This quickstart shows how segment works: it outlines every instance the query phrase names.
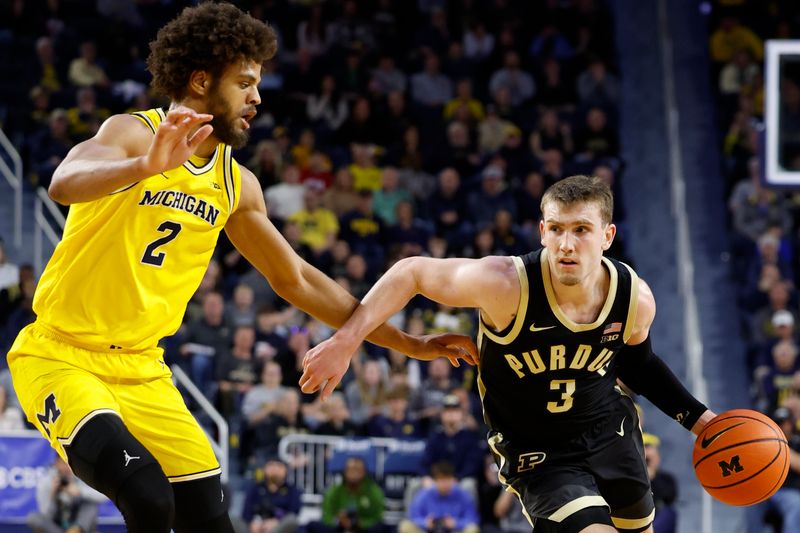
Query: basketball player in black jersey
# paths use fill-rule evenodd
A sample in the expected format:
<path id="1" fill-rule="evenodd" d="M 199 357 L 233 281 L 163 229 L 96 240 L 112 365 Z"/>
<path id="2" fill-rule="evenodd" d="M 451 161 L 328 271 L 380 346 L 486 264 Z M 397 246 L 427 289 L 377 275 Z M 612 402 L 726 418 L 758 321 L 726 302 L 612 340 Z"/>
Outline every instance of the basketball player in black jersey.
<path id="1" fill-rule="evenodd" d="M 519 496 L 525 513 L 536 532 L 587 533 L 652 531 L 654 507 L 645 463 L 641 431 L 633 402 L 617 385 L 617 378 L 697 435 L 715 415 L 689 393 L 651 349 L 649 330 L 655 314 L 655 301 L 647 284 L 626 264 L 602 256 L 614 239 L 616 228 L 611 222 L 613 199 L 609 188 L 597 178 L 574 175 L 548 188 L 541 202 L 543 219 L 540 223 L 542 249 L 520 257 L 488 257 L 476 260 L 415 257 L 399 261 L 378 281 L 349 321 L 333 337 L 307 352 L 301 386 L 308 393 L 341 378 L 352 354 L 368 333 L 404 306 L 417 293 L 449 306 L 478 308 L 480 312 L 478 343 L 480 354 L 478 383 L 489 431 L 489 444 L 500 465 L 500 481 Z"/>

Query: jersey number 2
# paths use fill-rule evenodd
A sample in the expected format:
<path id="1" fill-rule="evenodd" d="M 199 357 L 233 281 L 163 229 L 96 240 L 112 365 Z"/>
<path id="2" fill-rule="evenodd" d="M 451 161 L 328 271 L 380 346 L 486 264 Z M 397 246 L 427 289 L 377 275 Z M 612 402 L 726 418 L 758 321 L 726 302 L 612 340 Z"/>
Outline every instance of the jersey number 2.
<path id="1" fill-rule="evenodd" d="M 165 221 L 158 226 L 157 230 L 162 233 L 167 232 L 167 235 L 159 238 L 148 244 L 141 261 L 146 264 L 160 267 L 163 263 L 166 255 L 165 251 L 156 253 L 157 249 L 175 239 L 183 227 L 178 223 L 170 221 Z"/>
<path id="2" fill-rule="evenodd" d="M 570 379 L 568 380 L 551 380 L 550 389 L 561 392 L 561 397 L 559 401 L 555 402 L 547 402 L 547 408 L 549 412 L 556 413 L 567 412 L 573 406 L 573 395 L 575 391 L 575 379 Z"/>

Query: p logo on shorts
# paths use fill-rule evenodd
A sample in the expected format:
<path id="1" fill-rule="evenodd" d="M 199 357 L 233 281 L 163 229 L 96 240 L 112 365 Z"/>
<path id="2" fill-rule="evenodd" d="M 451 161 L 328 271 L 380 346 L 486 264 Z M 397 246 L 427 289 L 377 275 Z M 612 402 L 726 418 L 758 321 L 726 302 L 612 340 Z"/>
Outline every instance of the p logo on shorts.
<path id="1" fill-rule="evenodd" d="M 48 426 L 56 421 L 60 417 L 61 412 L 56 403 L 56 398 L 54 393 L 50 393 L 44 401 L 44 414 L 37 413 L 36 416 L 47 436 L 50 437 L 50 430 Z"/>
<path id="2" fill-rule="evenodd" d="M 518 460 L 517 472 L 522 472 L 532 470 L 535 466 L 537 464 L 544 462 L 546 455 L 544 452 L 532 452 L 519 455 Z"/>

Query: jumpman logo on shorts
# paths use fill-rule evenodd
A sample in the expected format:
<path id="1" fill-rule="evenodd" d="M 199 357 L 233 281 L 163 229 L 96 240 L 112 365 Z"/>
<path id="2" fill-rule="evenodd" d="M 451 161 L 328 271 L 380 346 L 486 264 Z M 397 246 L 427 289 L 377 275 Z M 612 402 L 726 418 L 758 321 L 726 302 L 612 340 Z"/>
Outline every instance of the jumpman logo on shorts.
<path id="1" fill-rule="evenodd" d="M 129 464 L 131 460 L 140 459 L 142 458 L 138 456 L 130 456 L 126 450 L 123 450 L 124 454 L 125 462 L 125 466 L 126 468 Z"/>

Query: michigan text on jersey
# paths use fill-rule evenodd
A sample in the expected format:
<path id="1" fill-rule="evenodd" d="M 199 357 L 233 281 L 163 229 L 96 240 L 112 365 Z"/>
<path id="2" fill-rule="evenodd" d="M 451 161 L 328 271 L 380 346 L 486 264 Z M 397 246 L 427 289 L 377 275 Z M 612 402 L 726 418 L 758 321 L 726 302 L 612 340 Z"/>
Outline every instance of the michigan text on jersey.
<path id="1" fill-rule="evenodd" d="M 138 205 L 149 206 L 154 206 L 161 205 L 171 208 L 188 212 L 204 220 L 214 226 L 220 210 L 211 204 L 190 194 L 179 191 L 169 190 L 160 190 L 158 191 L 144 190 L 142 198 Z"/>

